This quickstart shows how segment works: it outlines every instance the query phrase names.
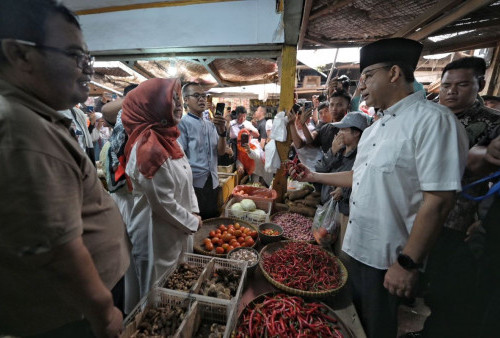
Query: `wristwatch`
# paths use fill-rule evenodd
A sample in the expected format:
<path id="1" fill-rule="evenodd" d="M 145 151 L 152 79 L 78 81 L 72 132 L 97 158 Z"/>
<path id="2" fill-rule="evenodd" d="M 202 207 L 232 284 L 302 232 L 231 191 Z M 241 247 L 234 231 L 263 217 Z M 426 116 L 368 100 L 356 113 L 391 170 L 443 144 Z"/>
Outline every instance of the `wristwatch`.
<path id="1" fill-rule="evenodd" d="M 411 257 L 402 253 L 401 252 L 398 256 L 397 260 L 399 265 L 405 269 L 408 270 L 412 270 L 421 268 L 423 265 L 420 263 L 415 263 Z"/>
<path id="2" fill-rule="evenodd" d="M 218 133 L 219 136 L 222 137 L 227 137 L 227 130 L 222 133 Z"/>

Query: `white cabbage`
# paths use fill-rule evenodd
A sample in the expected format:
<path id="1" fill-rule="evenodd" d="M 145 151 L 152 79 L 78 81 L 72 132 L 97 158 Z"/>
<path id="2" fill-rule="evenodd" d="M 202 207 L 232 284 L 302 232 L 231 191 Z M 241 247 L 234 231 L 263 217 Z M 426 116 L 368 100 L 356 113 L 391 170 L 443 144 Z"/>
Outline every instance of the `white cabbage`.
<path id="1" fill-rule="evenodd" d="M 252 211 L 256 209 L 256 205 L 254 201 L 250 199 L 243 199 L 240 203 L 242 208 L 246 211 Z"/>
<path id="2" fill-rule="evenodd" d="M 231 210 L 232 214 L 236 217 L 241 217 L 244 215 L 245 211 L 240 203 L 233 203 L 235 204 L 231 205 Z"/>

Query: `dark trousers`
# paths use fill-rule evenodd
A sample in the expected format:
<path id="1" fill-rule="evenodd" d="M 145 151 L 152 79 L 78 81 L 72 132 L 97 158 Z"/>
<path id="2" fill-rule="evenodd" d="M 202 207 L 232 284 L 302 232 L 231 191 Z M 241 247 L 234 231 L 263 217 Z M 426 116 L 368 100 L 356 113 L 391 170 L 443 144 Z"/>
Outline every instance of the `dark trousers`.
<path id="1" fill-rule="evenodd" d="M 444 338 L 449 337 L 457 338 L 474 336 L 472 329 L 475 324 L 478 311 L 476 304 L 478 298 L 474 295 L 477 285 L 477 264 L 468 244 L 464 242 L 465 234 L 448 228 L 443 228 L 429 256 L 425 274 L 427 279 L 428 287 L 424 300 L 431 310 L 431 314 L 427 319 L 424 326 L 424 336 Z"/>
<path id="2" fill-rule="evenodd" d="M 383 286 L 384 277 L 387 270 L 380 270 L 366 265 L 358 261 L 347 255 L 344 255 L 349 276 L 348 281 L 352 292 L 353 302 L 363 327 L 368 338 L 395 338 L 397 334 L 397 316 L 398 298 L 390 294 Z"/>
<path id="3" fill-rule="evenodd" d="M 203 188 L 194 188 L 198 203 L 201 218 L 206 219 L 220 216 L 217 207 L 219 187 L 213 189 L 212 185 L 213 183 L 211 175 L 209 175 L 205 184 Z"/>

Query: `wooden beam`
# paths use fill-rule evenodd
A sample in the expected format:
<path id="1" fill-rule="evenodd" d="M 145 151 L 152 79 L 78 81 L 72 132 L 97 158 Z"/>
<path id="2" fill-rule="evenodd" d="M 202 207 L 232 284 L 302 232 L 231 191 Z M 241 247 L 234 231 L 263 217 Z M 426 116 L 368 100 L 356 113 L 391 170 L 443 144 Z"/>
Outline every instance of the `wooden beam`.
<path id="1" fill-rule="evenodd" d="M 135 71 L 149 79 L 153 78 L 157 77 L 155 76 L 142 66 L 136 61 L 134 61 L 132 66 Z"/>
<path id="2" fill-rule="evenodd" d="M 455 6 L 462 2 L 462 0 L 447 0 L 445 1 L 439 1 L 436 5 L 429 9 L 413 20 L 394 34 L 393 33 L 392 37 L 404 37 L 412 33 L 423 25 L 430 21 L 435 19 L 441 15 Z"/>
<path id="3" fill-rule="evenodd" d="M 485 90 L 487 95 L 493 95 L 498 96 L 500 93 L 500 41 L 496 47 L 487 73 Z"/>
<path id="4" fill-rule="evenodd" d="M 352 3 L 354 1 L 350 0 L 339 0 L 319 10 L 312 13 L 309 18 L 310 21 L 323 16 L 328 15 Z"/>
<path id="5" fill-rule="evenodd" d="M 495 47 L 500 38 L 500 33 L 499 35 L 484 37 L 485 38 L 479 37 L 470 40 L 466 40 L 462 37 L 458 37 L 451 42 L 444 44 L 443 42 L 435 43 L 431 45 L 427 44 L 425 45 L 422 53 L 423 55 L 444 53 L 461 51 L 474 49 Z"/>
<path id="6" fill-rule="evenodd" d="M 315 38 L 313 39 L 309 37 L 305 37 L 304 40 L 309 42 L 312 43 L 321 45 L 328 48 L 336 48 L 327 43 L 327 42 L 320 39 Z"/>
<path id="7" fill-rule="evenodd" d="M 282 53 L 281 72 L 281 86 L 279 111 L 289 111 L 292 107 L 294 103 L 294 98 L 295 78 L 297 58 L 297 51 L 296 46 L 284 45 Z M 277 191 L 278 194 L 277 201 L 282 202 L 283 197 L 287 190 L 287 178 L 284 164 L 287 158 L 291 143 L 291 134 L 288 125 L 287 127 L 287 140 L 284 142 L 276 142 L 277 150 L 282 164 L 280 169 L 276 173 L 273 183 L 273 189 Z"/>
<path id="8" fill-rule="evenodd" d="M 80 10 L 76 11 L 75 13 L 80 16 L 83 15 L 87 15 L 104 13 L 124 11 L 155 8 L 172 7 L 191 5 L 201 4 L 222 2 L 237 1 L 243 1 L 241 0 L 175 0 L 173 1 L 167 1 L 148 3 L 128 4 L 130 5 L 112 6 L 99 8 Z"/>
<path id="9" fill-rule="evenodd" d="M 306 0 L 304 8 L 301 26 L 297 48 L 298 49 L 300 50 L 304 41 L 304 38 L 308 27 L 310 11 L 312 7 L 313 0 Z"/>
<path id="10" fill-rule="evenodd" d="M 420 30 L 411 34 L 407 35 L 406 38 L 415 40 L 419 41 L 425 38 L 452 23 L 462 18 L 468 14 L 478 9 L 488 5 L 496 1 L 497 0 L 471 0 L 466 2 L 461 6 L 454 11 L 444 16 L 425 26 Z"/>
<path id="11" fill-rule="evenodd" d="M 434 35 L 440 35 L 456 33 L 469 30 L 474 30 L 479 31 L 483 29 L 488 29 L 494 27 L 498 30 L 500 30 L 500 19 L 496 18 L 486 21 L 480 21 L 464 22 L 463 24 L 459 25 L 448 26 L 438 31 Z"/>

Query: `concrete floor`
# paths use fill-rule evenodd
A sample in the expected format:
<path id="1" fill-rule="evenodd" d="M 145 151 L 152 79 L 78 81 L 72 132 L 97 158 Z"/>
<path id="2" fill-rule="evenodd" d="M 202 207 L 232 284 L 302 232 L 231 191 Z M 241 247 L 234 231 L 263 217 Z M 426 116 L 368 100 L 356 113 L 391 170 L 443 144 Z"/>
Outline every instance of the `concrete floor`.
<path id="1" fill-rule="evenodd" d="M 423 298 L 417 298 L 412 306 L 400 305 L 398 313 L 398 337 L 409 332 L 414 332 L 422 330 L 425 320 L 430 314 L 430 310 L 424 303 Z"/>

